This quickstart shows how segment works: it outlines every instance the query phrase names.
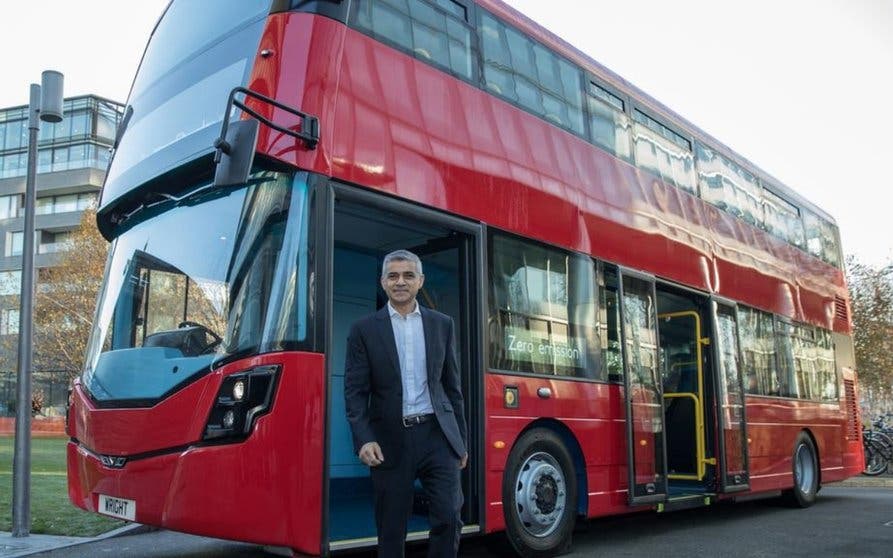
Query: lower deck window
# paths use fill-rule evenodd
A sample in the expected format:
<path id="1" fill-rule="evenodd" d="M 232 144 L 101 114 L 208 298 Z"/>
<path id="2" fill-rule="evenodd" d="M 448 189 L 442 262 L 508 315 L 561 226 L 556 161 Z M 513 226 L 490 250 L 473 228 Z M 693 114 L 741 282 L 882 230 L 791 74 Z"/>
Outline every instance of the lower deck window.
<path id="1" fill-rule="evenodd" d="M 594 262 L 584 257 L 497 234 L 491 241 L 490 298 L 491 314 L 489 331 L 491 367 L 508 371 L 600 379 L 605 372 L 599 361 L 600 348 Z"/>

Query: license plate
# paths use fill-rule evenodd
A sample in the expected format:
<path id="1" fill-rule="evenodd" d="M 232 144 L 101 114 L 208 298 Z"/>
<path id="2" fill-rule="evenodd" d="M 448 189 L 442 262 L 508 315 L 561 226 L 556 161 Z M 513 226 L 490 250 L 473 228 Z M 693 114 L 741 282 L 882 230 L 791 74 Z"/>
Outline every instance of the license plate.
<path id="1" fill-rule="evenodd" d="M 135 521 L 136 511 L 136 502 L 133 500 L 126 499 L 100 494 L 98 502 L 98 512 L 107 515 L 131 521 Z"/>

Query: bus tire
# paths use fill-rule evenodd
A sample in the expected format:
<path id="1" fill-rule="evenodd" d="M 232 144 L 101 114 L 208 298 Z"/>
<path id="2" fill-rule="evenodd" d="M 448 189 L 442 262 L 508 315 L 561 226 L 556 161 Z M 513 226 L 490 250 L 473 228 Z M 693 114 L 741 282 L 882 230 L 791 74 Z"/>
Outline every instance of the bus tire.
<path id="1" fill-rule="evenodd" d="M 795 442 L 792 462 L 792 468 L 794 485 L 791 489 L 784 491 L 782 497 L 785 503 L 792 507 L 805 508 L 815 503 L 818 490 L 819 471 L 817 453 L 813 441 L 805 432 L 801 432 Z"/>
<path id="2" fill-rule="evenodd" d="M 577 495 L 576 475 L 570 453 L 558 435 L 552 431 L 544 428 L 535 428 L 523 434 L 510 453 L 503 478 L 504 516 L 508 541 L 516 553 L 523 558 L 535 558 L 560 554 L 569 550 L 576 517 Z"/>

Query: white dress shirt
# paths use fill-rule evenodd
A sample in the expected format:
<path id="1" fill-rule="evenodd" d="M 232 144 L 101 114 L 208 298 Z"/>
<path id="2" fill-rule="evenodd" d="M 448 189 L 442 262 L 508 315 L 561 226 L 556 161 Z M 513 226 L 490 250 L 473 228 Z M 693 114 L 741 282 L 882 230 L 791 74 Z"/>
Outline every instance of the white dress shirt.
<path id="1" fill-rule="evenodd" d="M 398 353 L 403 391 L 403 416 L 433 413 L 433 408 L 428 388 L 425 339 L 421 313 L 417 301 L 413 311 L 404 317 L 388 301 L 388 308 Z"/>

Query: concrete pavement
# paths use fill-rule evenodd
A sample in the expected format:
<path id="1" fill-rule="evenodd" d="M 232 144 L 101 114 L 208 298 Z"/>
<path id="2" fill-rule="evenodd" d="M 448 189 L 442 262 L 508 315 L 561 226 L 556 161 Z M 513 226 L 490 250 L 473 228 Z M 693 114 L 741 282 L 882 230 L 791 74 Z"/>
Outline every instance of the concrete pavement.
<path id="1" fill-rule="evenodd" d="M 26 537 L 12 537 L 11 533 L 0 531 L 0 558 L 18 558 L 38 553 L 116 537 L 138 534 L 153 528 L 136 523 L 132 523 L 95 537 L 77 537 L 31 534 Z"/>

